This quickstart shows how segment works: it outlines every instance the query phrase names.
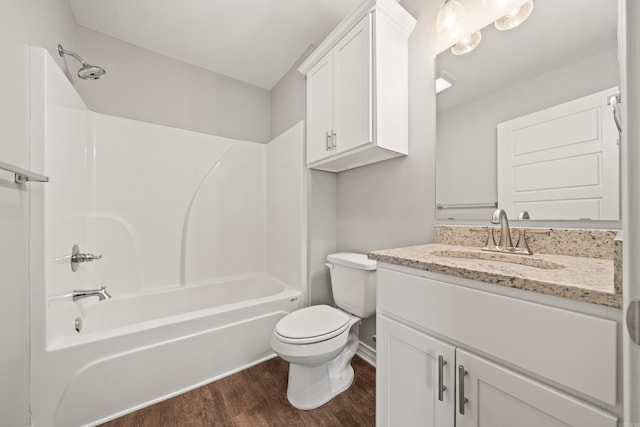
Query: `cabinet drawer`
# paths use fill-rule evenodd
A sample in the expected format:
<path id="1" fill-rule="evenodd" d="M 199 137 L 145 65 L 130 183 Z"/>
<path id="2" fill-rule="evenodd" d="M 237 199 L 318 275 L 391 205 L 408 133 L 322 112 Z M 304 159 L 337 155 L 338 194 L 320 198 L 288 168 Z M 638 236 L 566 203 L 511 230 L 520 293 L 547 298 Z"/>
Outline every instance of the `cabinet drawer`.
<path id="1" fill-rule="evenodd" d="M 443 282 L 438 280 L 407 274 L 380 268 L 378 272 L 378 311 L 405 320 L 470 348 L 494 357 L 609 404 L 616 405 L 617 324 L 613 321 Z"/>

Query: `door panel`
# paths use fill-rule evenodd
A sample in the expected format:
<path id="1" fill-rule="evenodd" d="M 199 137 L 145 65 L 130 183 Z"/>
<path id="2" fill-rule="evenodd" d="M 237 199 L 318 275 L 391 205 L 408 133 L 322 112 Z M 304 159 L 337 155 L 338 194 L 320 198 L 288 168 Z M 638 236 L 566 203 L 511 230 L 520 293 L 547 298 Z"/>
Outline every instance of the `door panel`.
<path id="1" fill-rule="evenodd" d="M 617 419 L 612 415 L 550 387 L 461 349 L 456 349 L 456 384 L 461 384 L 457 391 L 456 427 L 477 427 L 481 426 L 502 427 L 555 427 L 564 426 L 587 427 L 616 427 Z M 461 365 L 466 373 L 460 383 L 459 369 Z M 462 405 L 459 399 L 461 391 L 468 401 Z M 460 407 L 464 407 L 464 414 L 460 413 Z"/>
<path id="2" fill-rule="evenodd" d="M 511 216 L 516 217 L 519 211 L 527 210 L 533 219 L 571 219 L 618 220 L 620 216 L 619 207 L 619 143 L 615 127 L 607 101 L 608 96 L 618 91 L 616 87 L 502 123 L 498 125 L 498 204 Z"/>
<path id="3" fill-rule="evenodd" d="M 312 163 L 318 160 L 331 156 L 332 152 L 327 149 L 327 132 L 331 132 L 333 124 L 333 59 L 332 52 L 329 52 L 309 73 L 307 77 L 307 110 L 308 114 L 307 127 L 307 163 Z"/>
<path id="4" fill-rule="evenodd" d="M 335 78 L 334 91 L 335 100 L 334 127 L 336 143 L 336 152 L 341 153 L 362 145 L 372 142 L 372 17 L 370 13 L 358 23 L 341 41 L 334 50 L 335 69 Z"/>
<path id="5" fill-rule="evenodd" d="M 377 317 L 377 426 L 419 426 L 432 427 L 453 426 L 454 371 L 454 347 L 398 323 L 383 316 Z M 447 388 L 442 394 L 442 401 L 439 400 L 439 363 L 438 356 L 442 356 L 446 363 L 442 368 L 443 385 Z"/>

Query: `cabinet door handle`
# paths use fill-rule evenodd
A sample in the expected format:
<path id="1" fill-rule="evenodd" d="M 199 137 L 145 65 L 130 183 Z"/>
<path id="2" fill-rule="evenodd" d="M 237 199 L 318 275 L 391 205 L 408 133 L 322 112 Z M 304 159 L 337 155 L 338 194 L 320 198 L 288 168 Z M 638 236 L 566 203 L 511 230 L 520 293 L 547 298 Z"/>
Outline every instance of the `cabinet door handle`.
<path id="1" fill-rule="evenodd" d="M 326 150 L 324 151 L 330 151 L 331 147 L 330 144 L 330 140 L 331 136 L 329 131 L 326 131 L 325 134 L 325 144 Z"/>
<path id="2" fill-rule="evenodd" d="M 443 380 L 443 373 L 444 367 L 447 363 L 444 359 L 442 355 L 438 355 L 438 382 L 439 386 L 438 395 L 438 400 L 442 402 L 444 398 L 444 392 L 448 388 L 444 385 Z"/>
<path id="3" fill-rule="evenodd" d="M 337 135 L 332 129 L 331 134 L 332 148 L 335 149 L 336 149 L 337 145 Z"/>
<path id="4" fill-rule="evenodd" d="M 464 378 L 467 374 L 467 371 L 465 370 L 463 365 L 458 365 L 458 383 L 459 399 L 458 404 L 459 414 L 463 415 L 465 414 L 464 407 L 468 400 L 464 395 Z"/>

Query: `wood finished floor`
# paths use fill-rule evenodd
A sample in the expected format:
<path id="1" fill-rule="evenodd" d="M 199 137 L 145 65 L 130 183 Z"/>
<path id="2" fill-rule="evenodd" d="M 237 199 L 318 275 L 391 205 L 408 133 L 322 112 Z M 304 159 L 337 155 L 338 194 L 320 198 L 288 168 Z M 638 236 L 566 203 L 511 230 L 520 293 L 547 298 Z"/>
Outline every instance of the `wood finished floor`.
<path id="1" fill-rule="evenodd" d="M 375 426 L 375 369 L 356 355 L 352 362 L 355 373 L 355 381 L 349 389 L 321 407 L 314 410 L 304 411 L 293 408 L 288 402 L 286 396 L 288 369 L 288 364 L 278 357 L 228 377 L 175 397 L 116 419 L 102 425 L 104 427 L 181 427 L 228 426 Z"/>

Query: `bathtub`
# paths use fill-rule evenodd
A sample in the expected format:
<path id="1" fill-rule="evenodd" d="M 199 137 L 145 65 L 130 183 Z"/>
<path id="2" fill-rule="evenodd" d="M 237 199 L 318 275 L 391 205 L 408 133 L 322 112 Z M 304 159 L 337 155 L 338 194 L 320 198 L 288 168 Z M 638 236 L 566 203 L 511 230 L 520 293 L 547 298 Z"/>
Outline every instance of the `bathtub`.
<path id="1" fill-rule="evenodd" d="M 115 295 L 110 300 L 98 301 L 96 297 L 73 302 L 68 298 L 51 299 L 48 303 L 46 344 L 44 348 L 45 369 L 33 366 L 34 403 L 33 425 L 71 426 L 92 425 L 106 421 L 205 384 L 275 356 L 270 346 L 271 333 L 278 320 L 302 305 L 299 291 L 289 288 L 271 275 L 261 274 L 236 278 L 206 285 L 182 287 L 124 297 Z M 82 328 L 76 332 L 77 319 L 81 319 Z"/>

